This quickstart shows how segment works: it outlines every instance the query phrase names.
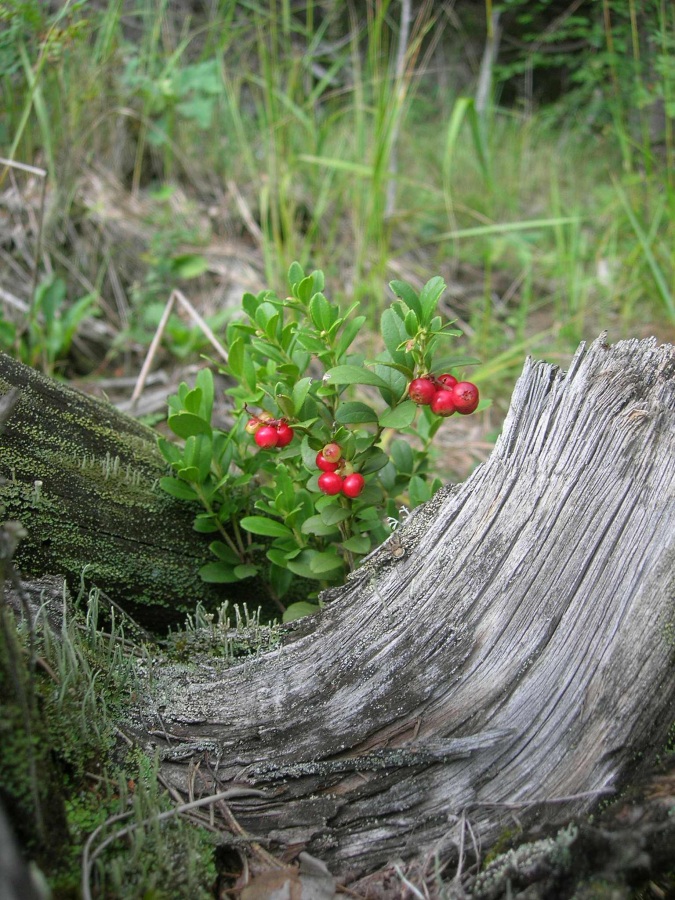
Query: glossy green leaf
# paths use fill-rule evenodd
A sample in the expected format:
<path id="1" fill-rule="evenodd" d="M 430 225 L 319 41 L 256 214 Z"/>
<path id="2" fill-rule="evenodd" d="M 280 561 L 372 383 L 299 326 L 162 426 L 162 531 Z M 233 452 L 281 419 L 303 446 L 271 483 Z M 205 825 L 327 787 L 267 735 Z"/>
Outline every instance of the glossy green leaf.
<path id="1" fill-rule="evenodd" d="M 227 563 L 233 566 L 240 564 L 240 559 L 236 552 L 228 545 L 222 541 L 214 541 L 208 545 L 210 550 L 221 562 Z"/>
<path id="2" fill-rule="evenodd" d="M 364 403 L 360 402 L 346 402 L 340 404 L 337 410 L 336 417 L 337 422 L 344 425 L 351 424 L 358 424 L 370 422 L 377 422 L 378 419 L 377 414 L 371 407 Z"/>
<path id="3" fill-rule="evenodd" d="M 336 385 L 344 385 L 359 384 L 376 386 L 385 389 L 388 387 L 387 382 L 372 371 L 363 367 L 352 365 L 339 365 L 328 370 L 324 377 L 329 384 Z"/>
<path id="4" fill-rule="evenodd" d="M 349 509 L 340 505 L 337 501 L 333 500 L 320 511 L 320 518 L 326 525 L 333 526 L 347 519 L 351 514 Z"/>
<path id="5" fill-rule="evenodd" d="M 182 412 L 168 417 L 168 424 L 172 431 L 178 436 L 182 438 L 187 438 L 194 435 L 203 434 L 211 435 L 212 430 L 210 424 L 200 416 L 194 414 L 189 412 Z"/>
<path id="6" fill-rule="evenodd" d="M 394 408 L 386 411 L 380 416 L 379 421 L 380 426 L 385 427 L 399 429 L 408 427 L 414 420 L 417 411 L 417 407 L 411 400 L 406 400 Z"/>
<path id="7" fill-rule="evenodd" d="M 417 293 L 414 290 L 411 285 L 406 282 L 394 280 L 389 285 L 394 294 L 398 297 L 411 309 L 415 312 L 420 320 L 423 316 L 422 309 Z"/>
<path id="8" fill-rule="evenodd" d="M 210 583 L 233 583 L 240 580 L 236 574 L 233 568 L 221 562 L 210 562 L 201 567 L 198 572 L 203 581 Z"/>
<path id="9" fill-rule="evenodd" d="M 177 478 L 168 477 L 164 477 L 159 480 L 160 486 L 165 492 L 178 499 L 194 501 L 199 499 L 198 495 L 194 489 L 186 482 Z"/>
<path id="10" fill-rule="evenodd" d="M 320 607 L 307 601 L 299 601 L 292 604 L 284 611 L 282 618 L 282 623 L 288 623 L 315 613 L 320 611 Z"/>
<path id="11" fill-rule="evenodd" d="M 242 580 L 246 578 L 252 577 L 258 574 L 258 567 L 246 564 L 242 564 L 235 567 L 233 571 L 237 578 L 237 579 Z"/>
<path id="12" fill-rule="evenodd" d="M 261 516 L 246 516 L 241 519 L 240 524 L 244 529 L 254 534 L 272 537 L 291 537 L 293 532 L 285 525 L 277 520 Z"/>
<path id="13" fill-rule="evenodd" d="M 422 325 L 429 325 L 435 313 L 439 301 L 446 288 L 443 278 L 439 276 L 433 276 L 423 287 L 419 295 L 419 301 L 422 308 Z"/>
<path id="14" fill-rule="evenodd" d="M 362 554 L 368 553 L 371 547 L 371 542 L 369 537 L 364 535 L 355 535 L 342 543 L 343 548 L 353 553 Z"/>
<path id="15" fill-rule="evenodd" d="M 326 524 L 318 513 L 307 518 L 303 523 L 301 528 L 302 534 L 324 536 L 335 536 L 339 533 L 334 525 Z"/>

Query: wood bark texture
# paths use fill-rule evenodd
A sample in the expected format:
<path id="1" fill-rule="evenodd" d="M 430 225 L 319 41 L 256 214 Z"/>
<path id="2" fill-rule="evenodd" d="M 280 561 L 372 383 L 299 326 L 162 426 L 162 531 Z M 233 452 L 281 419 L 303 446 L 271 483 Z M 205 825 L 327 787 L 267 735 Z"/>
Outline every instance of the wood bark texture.
<path id="1" fill-rule="evenodd" d="M 167 496 L 157 484 L 168 469 L 157 448 L 155 432 L 109 405 L 48 378 L 0 353 L 0 397 L 19 392 L 0 437 L 0 502 L 5 518 L 20 521 L 28 533 L 17 550 L 15 562 L 25 575 L 64 574 L 76 594 L 85 566 L 87 581 L 95 583 L 110 597 L 148 627 L 159 627 L 184 620 L 186 611 L 193 611 L 198 600 L 216 609 L 223 599 L 221 588 L 203 583 L 197 574 L 200 566 L 210 560 L 209 536 L 192 531 L 193 506 Z"/>
<path id="2" fill-rule="evenodd" d="M 567 372 L 530 359 L 517 383 L 504 429 L 491 456 L 464 484 L 443 490 L 400 527 L 400 543 L 390 540 L 367 559 L 321 613 L 290 628 L 281 647 L 228 669 L 216 660 L 155 664 L 135 730 L 146 745 L 160 748 L 164 776 L 188 796 L 231 787 L 251 790 L 227 805 L 246 835 L 290 856 L 302 849 L 326 862 L 333 874 L 349 881 L 397 859 L 429 859 L 456 854 L 460 829 L 468 821 L 486 849 L 511 822 L 514 808 L 522 824 L 554 825 L 584 814 L 634 770 L 641 754 L 664 745 L 675 706 L 675 347 L 651 340 L 622 342 L 610 348 L 601 338 L 588 349 L 582 344 Z"/>

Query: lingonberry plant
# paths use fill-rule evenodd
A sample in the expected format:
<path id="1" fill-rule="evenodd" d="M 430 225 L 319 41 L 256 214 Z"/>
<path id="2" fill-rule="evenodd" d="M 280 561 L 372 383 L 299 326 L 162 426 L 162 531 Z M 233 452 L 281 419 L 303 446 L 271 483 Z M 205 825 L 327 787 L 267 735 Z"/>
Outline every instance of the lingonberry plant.
<path id="1" fill-rule="evenodd" d="M 201 370 L 192 389 L 184 383 L 169 401 L 168 426 L 183 444 L 159 438 L 160 449 L 173 470 L 160 484 L 171 495 L 201 504 L 193 527 L 215 536 L 210 546 L 214 559 L 199 571 L 204 580 L 225 583 L 261 575 L 287 621 L 318 608 L 307 601 L 284 607 L 283 600 L 295 576 L 317 582 L 317 589 L 342 581 L 354 564 L 388 536 L 387 518 L 397 518 L 400 503 L 412 508 L 429 499 L 441 483 L 428 474 L 429 447 L 444 418 L 456 412 L 466 414 L 478 407 L 478 388 L 446 371 L 476 361 L 441 353 L 447 339 L 460 335 L 436 310 L 445 286 L 441 277 L 432 278 L 418 293 L 404 281 L 389 284 L 396 298 L 381 316 L 382 351 L 370 361 L 352 346 L 367 319 L 355 314 L 357 303 L 343 313 L 324 296 L 324 275 L 318 270 L 307 276 L 297 262 L 289 270 L 289 296 L 281 298 L 271 291 L 243 295 L 243 316 L 227 327 L 228 365 L 219 367 L 231 385 L 226 389 L 234 408 L 234 425 L 227 431 L 213 426 L 214 379 L 209 368 Z"/>

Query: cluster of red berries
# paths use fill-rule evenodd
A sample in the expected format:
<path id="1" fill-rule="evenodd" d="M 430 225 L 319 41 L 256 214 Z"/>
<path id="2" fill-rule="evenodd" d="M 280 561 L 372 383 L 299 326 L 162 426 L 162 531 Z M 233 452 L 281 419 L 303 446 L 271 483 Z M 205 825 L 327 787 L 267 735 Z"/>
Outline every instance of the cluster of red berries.
<path id="1" fill-rule="evenodd" d="M 475 384 L 467 381 L 459 382 L 452 374 L 446 373 L 439 376 L 427 375 L 414 379 L 409 385 L 408 392 L 410 399 L 418 405 L 428 405 L 433 413 L 443 417 L 450 416 L 456 412 L 463 415 L 467 415 L 475 411 L 479 402 L 479 391 Z"/>
<path id="2" fill-rule="evenodd" d="M 254 416 L 247 423 L 244 430 L 253 435 L 256 443 L 259 447 L 266 449 L 275 447 L 282 448 L 286 446 L 292 441 L 294 434 L 293 430 L 284 419 L 275 419 L 271 414 L 264 412 L 258 416 Z"/>
<path id="3" fill-rule="evenodd" d="M 333 442 L 325 445 L 316 457 L 316 465 L 322 472 L 318 479 L 318 485 L 321 491 L 332 496 L 341 493 L 352 499 L 359 496 L 365 485 L 365 479 L 360 473 L 354 472 L 350 463 L 343 459 L 341 447 Z"/>

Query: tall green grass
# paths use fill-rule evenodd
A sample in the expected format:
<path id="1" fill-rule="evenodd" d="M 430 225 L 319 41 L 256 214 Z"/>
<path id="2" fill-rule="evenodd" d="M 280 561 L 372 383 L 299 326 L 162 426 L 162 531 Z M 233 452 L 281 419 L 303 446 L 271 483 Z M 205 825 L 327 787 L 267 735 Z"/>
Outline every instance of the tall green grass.
<path id="1" fill-rule="evenodd" d="M 167 180 L 185 183 L 196 194 L 228 196 L 227 185 L 235 184 L 255 219 L 268 283 L 279 289 L 290 258 L 324 269 L 336 288 L 365 301 L 374 319 L 387 299 L 381 286 L 389 279 L 392 259 L 423 280 L 428 271 L 466 265 L 478 271 L 484 287 L 468 312 L 477 352 L 495 357 L 543 332 L 545 343 L 568 345 L 608 324 L 626 332 L 634 320 L 675 323 L 674 272 L 673 104 L 675 72 L 665 63 L 675 43 L 675 13 L 661 0 L 650 22 L 658 66 L 647 74 L 634 1 L 628 0 L 630 61 L 613 46 L 617 17 L 605 17 L 605 46 L 612 86 L 603 102 L 606 126 L 596 127 L 578 111 L 564 119 L 557 108 L 526 114 L 493 106 L 479 118 L 465 89 L 439 92 L 432 65 L 434 47 L 446 39 L 437 5 L 423 5 L 406 44 L 403 67 L 396 67 L 400 5 L 380 0 L 349 10 L 306 2 L 300 10 L 283 0 L 269 4 L 221 0 L 199 19 L 176 19 L 167 0 L 111 0 L 104 6 L 67 2 L 51 21 L 39 0 L 14 1 L 7 16 L 18 41 L 0 46 L 1 128 L 9 139 L 10 156 L 30 162 L 44 159 L 52 180 L 68 198 L 81 171 L 92 165 L 112 167 L 134 194 Z M 662 133 L 650 132 L 647 106 L 633 113 L 628 99 L 645 91 L 649 73 L 651 94 L 663 97 L 665 115 Z M 395 191 L 393 214 L 386 208 L 393 178 Z"/>

